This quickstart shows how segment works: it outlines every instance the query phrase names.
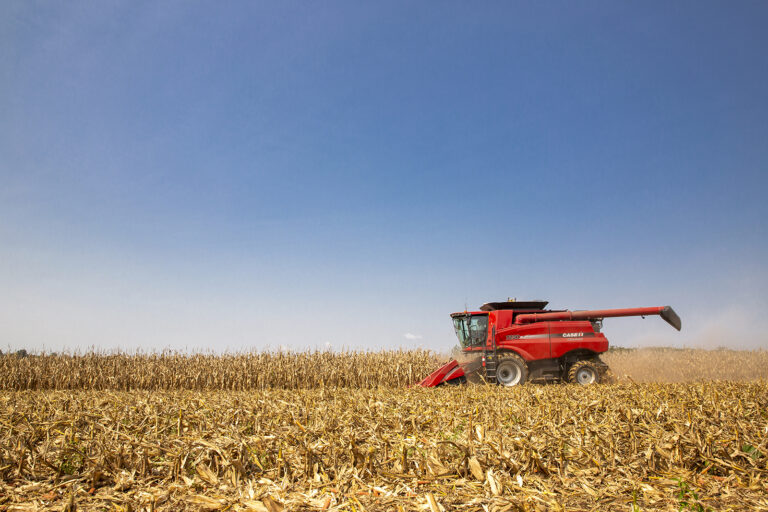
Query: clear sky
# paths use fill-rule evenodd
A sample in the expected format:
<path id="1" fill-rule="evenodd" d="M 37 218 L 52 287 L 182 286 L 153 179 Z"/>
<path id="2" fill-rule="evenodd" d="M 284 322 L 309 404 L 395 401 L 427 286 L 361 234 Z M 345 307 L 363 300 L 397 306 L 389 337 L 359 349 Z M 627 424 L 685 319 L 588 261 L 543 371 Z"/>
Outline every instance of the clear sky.
<path id="1" fill-rule="evenodd" d="M 764 2 L 194 2 L 40 2 L 7 0 L 0 3 L 0 349 L 243 350 L 269 348 L 378 348 L 419 346 L 446 350 L 456 344 L 448 313 L 506 297 L 549 299 L 553 307 L 579 309 L 672 304 L 684 320 L 681 334 L 658 319 L 606 319 L 605 330 L 613 344 L 768 347 L 768 29 L 768 3 Z"/>

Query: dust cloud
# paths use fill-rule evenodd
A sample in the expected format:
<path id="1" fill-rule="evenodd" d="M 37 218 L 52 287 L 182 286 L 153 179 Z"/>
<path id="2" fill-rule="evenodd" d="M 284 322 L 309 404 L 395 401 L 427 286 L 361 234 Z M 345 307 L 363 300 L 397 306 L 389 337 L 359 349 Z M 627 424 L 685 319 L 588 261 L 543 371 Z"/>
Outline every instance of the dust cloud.
<path id="1" fill-rule="evenodd" d="M 740 381 L 768 380 L 768 350 L 761 349 L 751 350 L 732 350 L 725 348 L 711 349 L 689 348 L 648 347 L 635 349 L 613 348 L 599 357 L 608 365 L 620 382 L 654 382 L 665 383 L 721 380 Z M 455 359 L 468 371 L 480 369 L 480 354 L 464 354 L 459 351 L 455 351 L 450 354 L 441 354 L 436 357 L 443 364 L 451 359 Z"/>
<path id="2" fill-rule="evenodd" d="M 619 381 L 652 382 L 687 382 L 717 380 L 739 381 L 768 380 L 768 350 L 731 350 L 722 348 L 713 350 L 684 348 L 641 348 L 639 349 L 615 349 L 601 355 L 601 359 L 610 366 Z"/>

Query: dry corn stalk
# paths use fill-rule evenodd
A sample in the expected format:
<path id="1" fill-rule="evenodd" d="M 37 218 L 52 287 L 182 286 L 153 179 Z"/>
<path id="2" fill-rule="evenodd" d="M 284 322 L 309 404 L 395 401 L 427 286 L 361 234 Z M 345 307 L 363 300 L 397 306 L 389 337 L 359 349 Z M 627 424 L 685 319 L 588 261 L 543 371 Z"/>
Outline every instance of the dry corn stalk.
<path id="1" fill-rule="evenodd" d="M 11 390 L 226 390 L 230 391 L 276 389 L 351 388 L 402 388 L 417 383 L 448 358 L 423 350 L 394 350 L 378 352 L 257 352 L 225 355 L 203 354 L 191 355 L 167 352 L 157 354 L 91 353 L 80 355 L 45 355 L 20 358 L 13 355 L 0 355 L 0 389 Z M 689 382 L 715 379 L 744 381 L 768 378 L 768 351 L 750 351 L 674 349 L 645 349 L 640 350 L 608 352 L 603 358 L 620 380 L 640 382 Z"/>
<path id="2" fill-rule="evenodd" d="M 3 391 L 0 395 L 0 505 L 9 510 L 31 504 L 38 510 L 62 510 L 72 502 L 80 510 L 269 510 L 583 510 L 677 510 L 681 507 L 744 510 L 767 510 L 768 442 L 768 385 L 764 382 L 744 383 L 712 382 L 681 384 L 622 384 L 584 388 L 576 386 L 526 386 L 514 389 L 487 386 L 429 389 L 331 389 L 223 391 Z"/>

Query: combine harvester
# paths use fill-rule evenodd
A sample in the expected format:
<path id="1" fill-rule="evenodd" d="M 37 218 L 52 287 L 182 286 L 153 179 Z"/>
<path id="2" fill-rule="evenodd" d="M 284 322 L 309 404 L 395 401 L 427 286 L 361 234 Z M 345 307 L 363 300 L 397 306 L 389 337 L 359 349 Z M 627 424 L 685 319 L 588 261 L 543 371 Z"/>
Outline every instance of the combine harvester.
<path id="1" fill-rule="evenodd" d="M 466 383 L 468 375 L 479 374 L 488 382 L 496 382 L 505 386 L 516 386 L 531 380 L 565 381 L 585 385 L 610 380 L 608 366 L 600 360 L 599 355 L 608 350 L 609 342 L 601 330 L 603 318 L 614 317 L 658 315 L 679 331 L 682 322 L 671 306 L 581 311 L 545 310 L 548 301 L 509 301 L 487 303 L 477 311 L 451 314 L 458 339 L 468 362 L 451 361 L 428 376 L 419 385 L 425 387 Z"/>

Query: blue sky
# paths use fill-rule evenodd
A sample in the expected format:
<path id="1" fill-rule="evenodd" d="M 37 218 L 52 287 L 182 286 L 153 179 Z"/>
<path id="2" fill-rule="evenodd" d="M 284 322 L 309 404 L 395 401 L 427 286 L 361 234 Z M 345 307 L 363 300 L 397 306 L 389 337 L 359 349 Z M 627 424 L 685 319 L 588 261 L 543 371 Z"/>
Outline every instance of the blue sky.
<path id="1" fill-rule="evenodd" d="M 0 319 L 0 346 L 16 349 L 239 350 L 270 348 L 378 348 L 407 346 L 447 349 L 455 344 L 448 313 L 506 297 L 550 299 L 552 307 L 580 309 L 672 304 L 684 320 L 681 334 L 657 319 L 606 320 L 605 331 L 614 344 L 768 347 L 763 318 L 768 305 L 768 30 L 768 4 L 761 2 L 491 2 L 479 4 L 460 2 L 261 2 L 6 2 L 0 4 Z"/>

